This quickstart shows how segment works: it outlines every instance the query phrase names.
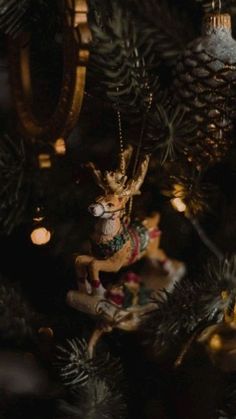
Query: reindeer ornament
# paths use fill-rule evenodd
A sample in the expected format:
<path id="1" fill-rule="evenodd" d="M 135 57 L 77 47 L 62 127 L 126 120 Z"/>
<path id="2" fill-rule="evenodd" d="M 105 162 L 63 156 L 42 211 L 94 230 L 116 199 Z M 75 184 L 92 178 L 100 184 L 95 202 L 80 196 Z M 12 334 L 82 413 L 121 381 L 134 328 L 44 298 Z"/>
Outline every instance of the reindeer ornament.
<path id="1" fill-rule="evenodd" d="M 97 344 L 104 333 L 110 332 L 115 328 L 126 331 L 135 331 L 141 327 L 143 316 L 158 308 L 158 291 L 161 285 L 155 284 L 151 289 L 147 290 L 150 297 L 143 306 L 138 298 L 134 298 L 131 306 L 122 305 L 125 283 L 110 285 L 106 291 L 100 281 L 99 272 L 117 272 L 123 267 L 130 265 L 145 256 L 155 264 L 161 264 L 168 275 L 168 281 L 164 276 L 165 288 L 170 291 L 176 281 L 182 277 L 186 269 L 182 262 L 170 260 L 159 246 L 160 242 L 160 232 L 158 225 L 160 217 L 158 212 L 142 221 L 138 220 L 128 224 L 123 221 L 126 205 L 133 196 L 139 194 L 140 188 L 144 180 L 148 167 L 150 157 L 146 154 L 139 163 L 135 174 L 132 179 L 128 179 L 127 170 L 132 153 L 132 148 L 128 147 L 120 156 L 118 168 L 115 172 L 107 171 L 103 174 L 90 162 L 88 166 L 97 184 L 104 192 L 89 207 L 89 211 L 96 219 L 94 232 L 91 237 L 92 250 L 91 255 L 78 255 L 75 262 L 77 272 L 79 289 L 69 291 L 67 295 L 67 302 L 72 308 L 90 315 L 99 320 L 88 343 L 89 351 L 92 358 Z M 118 301 L 116 296 L 120 297 Z"/>
<path id="2" fill-rule="evenodd" d="M 135 195 L 140 194 L 140 188 L 147 172 L 150 156 L 146 154 L 138 165 L 136 172 L 132 179 L 128 179 L 127 174 L 127 170 L 132 154 L 132 148 L 128 147 L 120 157 L 118 168 L 116 171 L 107 171 L 103 174 L 95 167 L 93 163 L 89 163 L 88 166 L 98 186 L 104 191 L 88 209 L 89 211 L 97 220 L 94 233 L 91 237 L 92 251 L 92 255 L 78 255 L 75 262 L 79 283 L 79 288 L 82 292 L 86 288 L 87 292 L 102 297 L 104 296 L 105 290 L 100 280 L 99 274 L 101 271 L 106 272 L 117 272 L 122 268 L 127 266 L 139 260 L 144 256 L 153 261 L 161 263 L 168 274 L 172 276 L 174 281 L 178 280 L 184 273 L 184 265 L 180 262 L 170 260 L 159 246 L 160 242 L 160 231 L 158 227 L 160 217 L 157 212 L 151 217 L 144 219 L 142 222 L 138 220 L 129 225 L 123 223 L 122 218 L 125 212 L 125 208 L 129 200 Z"/>

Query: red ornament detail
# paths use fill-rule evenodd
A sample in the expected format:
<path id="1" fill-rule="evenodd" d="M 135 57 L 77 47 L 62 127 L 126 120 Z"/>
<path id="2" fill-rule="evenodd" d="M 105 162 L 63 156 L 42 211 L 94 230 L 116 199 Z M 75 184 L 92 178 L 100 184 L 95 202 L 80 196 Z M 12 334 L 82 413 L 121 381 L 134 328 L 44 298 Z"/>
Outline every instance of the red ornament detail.
<path id="1" fill-rule="evenodd" d="M 100 284 L 100 281 L 91 281 L 91 286 L 96 289 L 99 288 Z"/>
<path id="2" fill-rule="evenodd" d="M 123 276 L 122 277 L 122 282 L 128 283 L 132 282 L 139 283 L 141 282 L 141 277 L 135 273 L 133 272 L 128 272 Z"/>
<path id="3" fill-rule="evenodd" d="M 151 240 L 156 238 L 160 236 L 161 236 L 162 233 L 161 230 L 157 229 L 158 228 L 154 228 L 150 231 L 149 232 L 149 237 Z"/>
<path id="4" fill-rule="evenodd" d="M 112 291 L 107 292 L 106 297 L 108 300 L 119 306 L 122 306 L 124 302 L 124 295 L 114 293 L 116 292 L 114 291 L 110 290 Z"/>

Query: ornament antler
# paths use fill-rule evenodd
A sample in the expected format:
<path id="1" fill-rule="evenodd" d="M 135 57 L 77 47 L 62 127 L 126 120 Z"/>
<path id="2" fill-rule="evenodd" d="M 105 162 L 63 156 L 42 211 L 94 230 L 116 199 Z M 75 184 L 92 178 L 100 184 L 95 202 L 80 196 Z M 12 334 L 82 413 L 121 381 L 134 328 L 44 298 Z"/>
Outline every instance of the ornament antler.
<path id="1" fill-rule="evenodd" d="M 86 164 L 86 167 L 90 172 L 95 181 L 95 183 L 105 191 L 106 191 L 107 188 L 105 183 L 104 182 L 102 174 L 100 170 L 96 168 L 96 166 L 91 162 L 90 162 Z"/>
<path id="2" fill-rule="evenodd" d="M 119 154 L 118 165 L 118 169 L 115 171 L 106 171 L 104 177 L 104 179 L 108 188 L 114 193 L 119 194 L 123 194 L 127 180 L 127 178 L 126 173 L 132 156 L 133 150 L 132 146 L 128 146 L 124 151 Z"/>
<path id="3" fill-rule="evenodd" d="M 111 193 L 122 194 L 125 187 L 127 181 L 127 177 L 125 174 L 127 170 L 132 154 L 133 148 L 130 146 L 124 150 L 124 152 L 119 154 L 118 169 L 115 171 L 105 171 L 104 175 L 91 161 L 86 166 L 89 170 L 93 177 L 97 185 L 103 189 L 107 193 Z"/>
<path id="4" fill-rule="evenodd" d="M 122 194 L 123 191 L 127 180 L 127 176 L 123 175 L 123 173 L 119 171 L 106 171 L 104 175 L 104 179 L 106 183 L 108 192 L 111 192 L 117 194 Z"/>
<path id="5" fill-rule="evenodd" d="M 134 177 L 129 180 L 126 174 L 128 167 L 130 161 L 132 156 L 133 149 L 130 145 L 124 152 L 119 155 L 118 169 L 114 171 L 105 171 L 104 175 L 91 161 L 86 166 L 90 171 L 97 185 L 103 189 L 106 194 L 113 193 L 118 195 L 127 196 L 131 196 L 139 193 L 139 190 L 144 180 L 147 171 L 150 158 L 150 155 L 145 155 L 139 164 Z"/>
<path id="6" fill-rule="evenodd" d="M 120 170 L 114 171 L 106 171 L 103 175 L 99 169 L 98 170 L 94 164 L 95 163 L 89 162 L 86 166 L 89 170 L 93 177 L 97 185 L 102 188 L 105 192 L 106 194 L 110 193 L 121 194 L 123 191 L 127 180 L 127 176 L 124 176 L 122 172 Z"/>
<path id="7" fill-rule="evenodd" d="M 139 194 L 139 192 L 145 178 L 147 172 L 150 159 L 150 155 L 146 154 L 140 162 L 137 169 L 134 177 L 128 181 L 125 189 L 123 193 L 123 194 L 133 196 L 131 195 L 135 195 Z"/>

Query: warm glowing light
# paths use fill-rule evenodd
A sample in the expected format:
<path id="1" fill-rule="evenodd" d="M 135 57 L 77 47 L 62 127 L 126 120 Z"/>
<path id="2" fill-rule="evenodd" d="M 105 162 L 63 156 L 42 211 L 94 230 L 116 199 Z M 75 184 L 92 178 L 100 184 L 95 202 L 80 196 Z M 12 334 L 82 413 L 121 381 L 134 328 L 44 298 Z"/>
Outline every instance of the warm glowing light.
<path id="1" fill-rule="evenodd" d="M 66 151 L 66 147 L 65 140 L 63 138 L 59 138 L 59 140 L 58 138 L 54 144 L 54 149 L 56 153 L 56 154 L 61 155 L 65 155 Z"/>
<path id="2" fill-rule="evenodd" d="M 185 212 L 187 208 L 185 204 L 182 200 L 181 198 L 173 198 L 171 201 L 172 204 L 175 209 L 179 212 Z"/>
<path id="3" fill-rule="evenodd" d="M 33 221 L 38 222 L 39 222 L 43 221 L 44 217 L 40 216 L 36 217 L 35 218 L 34 216 Z"/>
<path id="4" fill-rule="evenodd" d="M 44 227 L 37 227 L 39 228 L 35 228 L 31 234 L 31 240 L 33 244 L 38 245 L 44 245 L 48 243 L 51 239 L 51 232 Z"/>
<path id="5" fill-rule="evenodd" d="M 179 212 L 185 212 L 187 209 L 186 205 L 182 199 L 181 200 L 181 196 L 183 196 L 183 186 L 179 184 L 174 184 L 173 187 L 173 194 L 174 198 L 171 199 L 171 203 L 174 208 Z"/>
<path id="6" fill-rule="evenodd" d="M 51 162 L 51 158 L 49 154 L 43 153 L 41 155 L 40 153 L 38 157 L 39 165 L 40 169 L 46 169 L 50 168 L 52 164 Z"/>
<path id="7" fill-rule="evenodd" d="M 53 330 L 51 328 L 47 327 L 40 327 L 38 331 L 39 335 L 43 336 L 47 338 L 53 338 L 54 334 Z"/>
<path id="8" fill-rule="evenodd" d="M 221 338 L 218 334 L 214 334 L 216 335 L 213 335 L 210 341 L 210 348 L 215 351 L 217 351 L 221 349 L 222 347 L 222 343 Z"/>

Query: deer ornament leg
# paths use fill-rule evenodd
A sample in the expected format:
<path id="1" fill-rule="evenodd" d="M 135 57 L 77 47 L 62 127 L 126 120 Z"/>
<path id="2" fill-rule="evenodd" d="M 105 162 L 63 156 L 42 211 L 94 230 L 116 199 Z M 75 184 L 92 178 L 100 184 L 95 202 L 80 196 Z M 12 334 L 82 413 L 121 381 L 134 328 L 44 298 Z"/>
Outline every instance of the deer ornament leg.
<path id="1" fill-rule="evenodd" d="M 93 258 L 92 256 L 85 255 L 81 255 L 76 257 L 75 264 L 77 279 L 78 289 L 82 292 L 92 293 L 91 292 L 91 286 L 88 281 L 88 264 L 92 262 Z"/>
<path id="2" fill-rule="evenodd" d="M 92 256 L 85 255 L 81 255 L 76 258 L 76 269 L 78 281 L 78 287 L 79 291 L 83 292 L 92 293 L 98 295 L 104 296 L 105 290 L 101 283 L 99 276 L 99 272 L 104 269 L 100 269 L 100 262 L 104 262 L 97 260 Z"/>
<path id="3" fill-rule="evenodd" d="M 76 258 L 76 269 L 78 277 L 79 286 L 79 290 L 84 291 L 88 291 L 89 287 L 88 284 L 92 284 L 91 285 L 94 295 L 104 295 L 105 290 L 101 283 L 99 276 L 99 272 L 117 272 L 121 269 L 124 264 L 124 259 L 126 256 L 126 246 L 123 247 L 122 252 L 118 252 L 112 257 L 108 259 L 97 259 L 91 256 L 82 255 Z M 89 283 L 87 284 L 87 278 L 89 275 Z M 84 288 L 84 282 L 86 286 Z"/>
<path id="4" fill-rule="evenodd" d="M 155 267 L 156 264 L 160 264 L 163 268 L 166 273 L 172 280 L 172 287 L 180 279 L 183 277 L 186 272 L 185 265 L 181 262 L 168 258 L 164 251 L 162 249 L 156 248 L 157 249 L 153 249 L 147 253 L 147 257 Z"/>
<path id="5" fill-rule="evenodd" d="M 118 272 L 125 264 L 124 260 L 125 258 L 126 246 L 121 250 L 123 251 L 118 252 L 112 257 L 108 259 L 100 260 L 98 260 L 94 259 L 89 265 L 89 271 L 90 277 L 92 281 L 99 281 L 100 283 L 99 277 L 99 273 L 100 271 L 105 272 Z"/>
<path id="6" fill-rule="evenodd" d="M 160 248 L 161 231 L 157 229 L 160 220 L 160 216 L 157 212 L 157 214 L 153 214 L 153 216 L 146 219 L 144 222 L 145 227 L 149 230 L 150 240 L 146 250 L 146 256 L 149 261 L 155 266 L 161 265 L 166 273 L 172 280 L 173 284 L 183 277 L 185 273 L 185 265 L 181 262 L 174 260 L 170 259 L 166 254 L 163 249 Z M 154 236 L 154 239 L 151 238 Z"/>

